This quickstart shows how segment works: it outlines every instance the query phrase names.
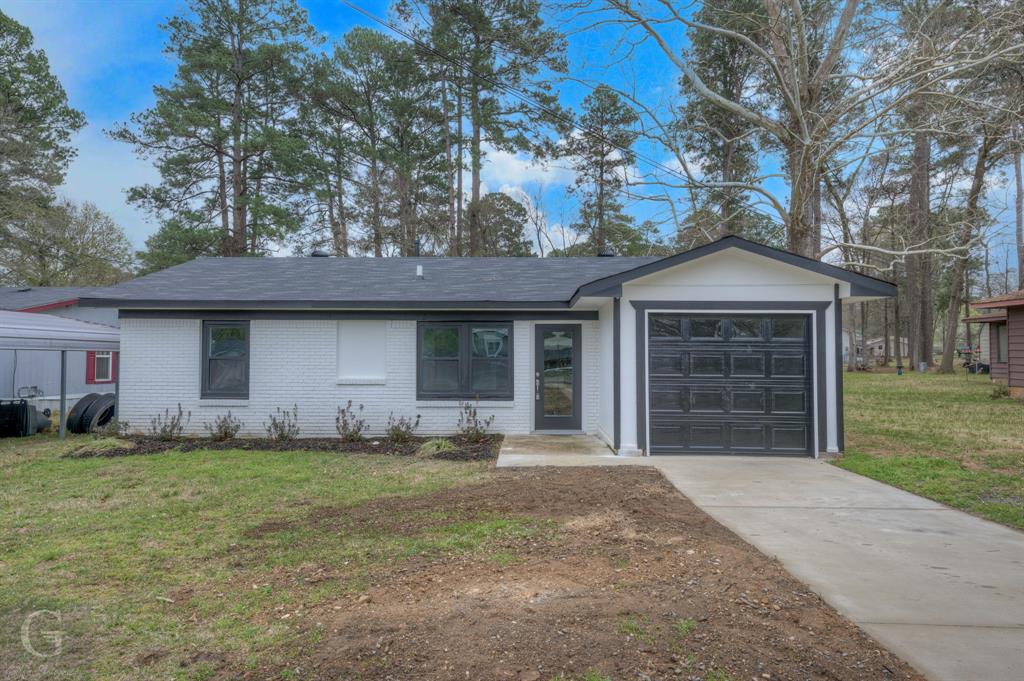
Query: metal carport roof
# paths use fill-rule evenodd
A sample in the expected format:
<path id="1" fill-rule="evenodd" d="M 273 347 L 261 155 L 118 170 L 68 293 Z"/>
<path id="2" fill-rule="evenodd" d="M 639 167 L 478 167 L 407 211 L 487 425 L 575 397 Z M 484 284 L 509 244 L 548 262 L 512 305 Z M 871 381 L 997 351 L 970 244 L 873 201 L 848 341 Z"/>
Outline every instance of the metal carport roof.
<path id="1" fill-rule="evenodd" d="M 5 311 L 0 311 L 0 349 L 16 350 L 93 351 L 119 351 L 119 329 L 99 324 L 80 321 L 52 315 Z"/>
<path id="2" fill-rule="evenodd" d="M 0 350 L 30 350 L 59 351 L 61 364 L 60 413 L 60 437 L 64 438 L 66 430 L 66 351 L 119 351 L 119 329 L 112 327 L 46 314 L 0 311 Z"/>

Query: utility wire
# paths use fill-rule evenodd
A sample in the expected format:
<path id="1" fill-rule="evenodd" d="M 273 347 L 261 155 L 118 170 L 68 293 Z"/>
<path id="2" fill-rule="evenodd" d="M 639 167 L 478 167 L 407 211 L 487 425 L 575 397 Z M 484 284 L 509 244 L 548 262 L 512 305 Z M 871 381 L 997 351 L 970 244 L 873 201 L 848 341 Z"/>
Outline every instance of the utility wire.
<path id="1" fill-rule="evenodd" d="M 496 80 L 475 70 L 463 60 L 443 53 L 418 38 L 413 34 L 372 13 L 349 0 L 339 0 L 345 5 L 358 13 L 403 37 L 420 48 L 454 65 L 464 69 L 501 91 L 513 96 L 543 113 L 570 126 L 576 130 L 626 153 L 664 172 L 689 184 L 695 183 L 692 179 L 680 172 L 660 162 L 632 149 L 618 144 L 598 131 L 580 126 L 573 117 L 565 115 L 537 101 L 524 91 Z M 777 217 L 759 208 L 748 201 L 738 201 L 754 212 L 767 218 L 778 226 L 785 226 Z M 714 188 L 703 183 L 697 183 L 708 189 Z"/>

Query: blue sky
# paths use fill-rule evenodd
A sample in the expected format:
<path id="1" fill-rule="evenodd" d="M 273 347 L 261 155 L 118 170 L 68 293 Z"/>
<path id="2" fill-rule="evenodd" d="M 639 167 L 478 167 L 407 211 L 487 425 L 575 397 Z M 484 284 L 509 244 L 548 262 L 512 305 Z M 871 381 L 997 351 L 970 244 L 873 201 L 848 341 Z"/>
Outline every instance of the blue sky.
<path id="1" fill-rule="evenodd" d="M 85 113 L 88 125 L 75 139 L 79 152 L 60 193 L 75 200 L 91 200 L 115 218 L 138 248 L 156 228 L 155 222 L 126 203 L 124 191 L 131 186 L 160 179 L 148 161 L 137 159 L 129 146 L 106 138 L 104 130 L 153 104 L 152 85 L 170 81 L 175 66 L 163 53 L 164 35 L 158 25 L 169 16 L 187 11 L 182 0 L 0 0 L 0 9 L 32 30 L 37 46 L 46 51 L 53 70 L 67 90 L 71 104 Z M 572 33 L 569 44 L 570 73 L 592 85 L 602 82 L 624 87 L 635 81 L 643 101 L 655 106 L 675 94 L 679 72 L 651 45 L 641 45 L 628 61 L 610 61 L 615 37 L 611 30 Z M 537 167 L 520 154 L 491 154 L 483 176 L 488 191 L 521 189 L 531 196 L 539 193 L 550 222 L 568 221 L 573 218 L 574 202 L 564 198 L 564 189 L 573 176 L 561 167 Z M 329 38 L 336 38 L 355 25 L 384 29 L 336 0 L 298 0 L 309 13 L 311 23 Z M 997 241 L 1003 251 L 1011 239 L 1012 194 L 1006 182 L 992 181 L 988 204 L 1002 224 Z M 586 86 L 568 81 L 559 88 L 560 99 L 566 106 L 577 106 L 589 90 Z M 643 144 L 638 149 L 647 157 L 666 164 L 671 162 L 665 149 Z M 379 0 L 358 0 L 358 4 L 377 16 L 385 17 L 389 2 Z M 642 218 L 653 214 L 653 205 L 633 205 L 633 213 Z M 685 44 L 685 36 L 674 35 L 681 50 Z"/>
<path id="2" fill-rule="evenodd" d="M 32 30 L 36 46 L 47 52 L 52 70 L 64 85 L 72 105 L 86 113 L 87 127 L 74 139 L 79 154 L 68 173 L 61 195 L 77 200 L 91 200 L 115 218 L 138 248 L 157 227 L 155 222 L 125 201 L 127 187 L 160 179 L 150 163 L 136 158 L 130 146 L 108 139 L 103 131 L 154 104 L 152 86 L 172 79 L 175 65 L 162 51 L 165 37 L 158 25 L 168 17 L 186 11 L 186 4 L 177 0 L 0 0 L 0 9 Z M 573 176 L 562 167 L 535 167 L 522 155 L 491 153 L 484 175 L 487 191 L 521 189 L 531 196 L 540 193 L 550 221 L 571 220 L 574 202 L 564 199 L 564 188 Z M 312 24 L 329 38 L 336 38 L 355 25 L 384 29 L 336 0 L 299 0 L 308 13 Z M 574 40 L 571 49 L 575 73 L 597 81 L 622 81 L 626 76 L 622 68 L 606 69 L 607 46 L 598 34 Z M 576 105 L 589 91 L 579 84 L 565 83 L 560 92 L 563 102 Z M 377 16 L 386 17 L 389 2 L 362 0 L 358 4 Z M 660 77 L 670 84 L 676 76 L 667 67 L 661 72 L 651 70 L 648 80 L 657 89 Z M 651 211 L 642 205 L 636 209 L 640 213 Z"/>

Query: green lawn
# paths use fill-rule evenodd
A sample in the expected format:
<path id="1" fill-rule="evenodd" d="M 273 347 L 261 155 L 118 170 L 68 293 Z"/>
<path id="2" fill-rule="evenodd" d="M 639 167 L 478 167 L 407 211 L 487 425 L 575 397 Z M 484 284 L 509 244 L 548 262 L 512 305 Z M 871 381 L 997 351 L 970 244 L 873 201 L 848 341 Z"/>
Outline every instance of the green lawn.
<path id="1" fill-rule="evenodd" d="M 996 400 L 991 397 L 993 387 L 986 376 L 944 375 L 911 373 L 901 377 L 891 373 L 844 373 L 846 455 L 836 461 L 836 465 L 1004 524 L 1024 529 L 1024 402 L 1005 397 Z"/>
<path id="2" fill-rule="evenodd" d="M 59 459 L 60 454 L 83 440 L 60 443 L 49 435 L 29 439 L 0 441 L 0 667 L 4 679 L 109 678 L 113 679 L 206 678 L 214 665 L 204 663 L 205 651 L 217 651 L 256 663 L 273 659 L 285 641 L 291 649 L 314 643 L 317 628 L 298 625 L 302 608 L 359 592 L 375 567 L 408 557 L 441 552 L 485 551 L 489 540 L 532 531 L 518 519 L 496 517 L 470 522 L 430 522 L 423 531 L 388 531 L 369 524 L 345 532 L 327 531 L 303 521 L 260 536 L 251 531 L 264 522 L 302 521 L 316 507 L 356 505 L 386 495 L 419 495 L 480 479 L 491 464 L 446 462 L 403 457 L 357 456 L 304 452 L 203 451 L 110 459 Z M 64 647 L 59 657 L 33 658 L 21 648 L 20 631 L 27 614 L 42 609 L 60 612 Z"/>

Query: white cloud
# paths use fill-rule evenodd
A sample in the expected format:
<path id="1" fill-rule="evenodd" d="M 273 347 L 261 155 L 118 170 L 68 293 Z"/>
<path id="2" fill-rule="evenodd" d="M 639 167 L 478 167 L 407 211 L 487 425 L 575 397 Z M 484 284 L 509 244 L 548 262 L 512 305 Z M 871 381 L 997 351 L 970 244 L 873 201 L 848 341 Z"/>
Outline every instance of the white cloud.
<path id="1" fill-rule="evenodd" d="M 484 165 L 481 172 L 483 181 L 492 186 L 507 186 L 522 187 L 529 184 L 552 185 L 567 185 L 572 183 L 574 176 L 572 171 L 555 163 L 539 163 L 524 153 L 514 153 L 487 147 L 485 151 Z"/>

